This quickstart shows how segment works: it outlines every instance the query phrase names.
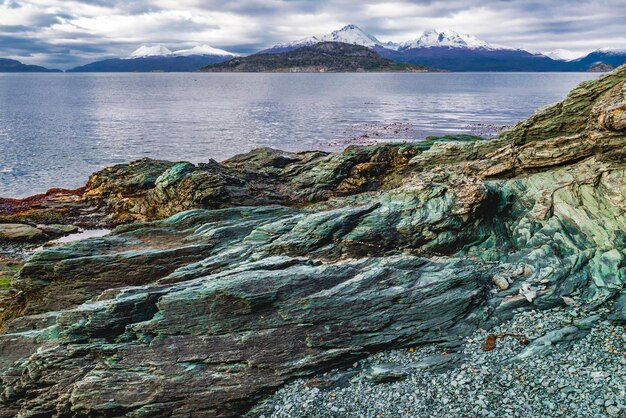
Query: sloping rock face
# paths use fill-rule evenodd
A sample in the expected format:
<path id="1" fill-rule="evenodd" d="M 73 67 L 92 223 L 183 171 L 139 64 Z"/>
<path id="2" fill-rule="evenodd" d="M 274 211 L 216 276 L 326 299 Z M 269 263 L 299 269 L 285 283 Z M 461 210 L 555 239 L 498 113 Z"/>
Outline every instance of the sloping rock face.
<path id="1" fill-rule="evenodd" d="M 235 157 L 220 164 L 214 161 L 196 166 L 186 162 L 176 163 L 148 160 L 112 167 L 92 175 L 87 185 L 83 200 L 99 206 L 104 204 L 112 224 L 156 219 L 170 216 L 184 210 L 199 208 L 213 209 L 236 206 L 277 204 L 299 206 L 326 200 L 332 196 L 353 194 L 376 189 L 384 184 L 400 180 L 403 176 L 398 174 L 425 145 L 392 144 L 378 147 L 351 147 L 341 154 L 331 154 L 320 152 L 291 153 L 265 148 Z"/>
<path id="2" fill-rule="evenodd" d="M 91 177 L 82 198 L 86 205 L 99 205 L 112 223 L 134 222 L 117 228 L 111 235 L 45 249 L 31 256 L 14 284 L 21 291 L 0 338 L 0 416 L 238 416 L 289 379 L 339 365 L 378 349 L 437 341 L 452 344 L 479 326 L 488 327 L 513 315 L 516 310 L 562 306 L 564 297 L 581 299 L 591 311 L 600 306 L 612 307 L 611 320 L 626 322 L 626 66 L 577 88 L 563 102 L 544 109 L 491 141 L 468 138 L 347 149 L 343 154 L 297 153 L 260 150 L 223 162 L 197 166 L 145 160 L 105 170 Z"/>

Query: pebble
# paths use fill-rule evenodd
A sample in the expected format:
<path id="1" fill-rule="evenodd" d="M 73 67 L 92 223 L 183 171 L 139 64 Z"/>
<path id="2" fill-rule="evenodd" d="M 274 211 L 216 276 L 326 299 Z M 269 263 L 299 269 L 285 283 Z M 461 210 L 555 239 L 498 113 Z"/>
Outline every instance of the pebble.
<path id="1" fill-rule="evenodd" d="M 516 337 L 498 339 L 496 348 L 488 353 L 482 350 L 486 335 L 506 333 L 524 334 L 532 341 L 552 331 L 560 329 L 585 316 L 584 312 L 564 307 L 545 311 L 529 311 L 517 314 L 513 319 L 490 330 L 479 330 L 468 337 L 455 355 L 463 355 L 462 360 L 452 363 L 450 367 L 435 369 L 414 367 L 422 361 L 440 356 L 446 348 L 434 344 L 408 349 L 379 352 L 361 360 L 351 368 L 358 372 L 347 381 L 342 380 L 342 387 L 310 388 L 305 385 L 307 379 L 299 379 L 287 385 L 266 400 L 267 405 L 276 405 L 276 409 L 258 409 L 271 418 L 312 417 L 415 417 L 419 416 L 440 417 L 472 416 L 491 417 L 553 417 L 560 416 L 577 418 L 598 417 L 626 418 L 626 370 L 624 366 L 626 353 L 626 328 L 604 321 L 597 322 L 587 335 L 578 340 L 556 345 L 543 355 L 532 356 L 512 363 L 506 362 L 525 349 Z M 377 383 L 367 378 L 373 367 L 381 367 L 397 372 L 405 368 L 406 376 L 398 381 Z M 327 378 L 345 375 L 346 369 L 328 372 Z"/>

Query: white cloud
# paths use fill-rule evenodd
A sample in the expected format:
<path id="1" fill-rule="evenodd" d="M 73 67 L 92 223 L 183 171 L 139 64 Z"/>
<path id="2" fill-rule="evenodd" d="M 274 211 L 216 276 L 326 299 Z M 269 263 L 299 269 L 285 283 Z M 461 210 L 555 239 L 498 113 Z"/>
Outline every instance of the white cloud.
<path id="1" fill-rule="evenodd" d="M 357 0 L 139 0 L 130 2 L 119 0 L 0 0 L 0 56 L 8 56 L 39 64 L 54 63 L 66 67 L 105 56 L 124 56 L 143 43 L 163 43 L 172 48 L 183 48 L 202 43 L 243 53 L 252 52 L 279 42 L 284 42 L 310 35 L 326 33 L 348 23 L 355 23 L 382 40 L 400 41 L 415 38 L 426 28 L 450 28 L 475 35 L 490 42 L 537 51 L 561 48 L 584 52 L 603 47 L 626 48 L 623 23 L 626 19 L 626 3 L 621 0 L 576 0 L 563 7 L 563 1 L 481 0 L 416 1 L 400 0 L 385 1 Z"/>

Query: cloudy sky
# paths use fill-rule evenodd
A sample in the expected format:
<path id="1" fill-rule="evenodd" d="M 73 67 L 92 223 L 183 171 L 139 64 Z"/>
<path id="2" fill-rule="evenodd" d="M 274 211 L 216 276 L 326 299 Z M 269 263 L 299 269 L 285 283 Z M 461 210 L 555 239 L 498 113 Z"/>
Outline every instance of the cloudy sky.
<path id="1" fill-rule="evenodd" d="M 448 28 L 475 35 L 489 42 L 536 51 L 549 51 L 560 47 L 584 53 L 599 48 L 626 48 L 626 0 L 549 0 L 543 1 L 521 0 L 370 1 L 365 0 L 133 0 L 0 0 L 0 57 L 15 58 L 30 64 L 38 64 L 61 68 L 68 68 L 106 57 L 126 56 L 140 45 L 161 43 L 172 49 L 180 49 L 200 44 L 205 44 L 241 53 L 250 53 L 277 43 L 330 32 L 352 22 L 383 41 L 402 41 L 416 38 L 423 30 L 431 28 Z"/>

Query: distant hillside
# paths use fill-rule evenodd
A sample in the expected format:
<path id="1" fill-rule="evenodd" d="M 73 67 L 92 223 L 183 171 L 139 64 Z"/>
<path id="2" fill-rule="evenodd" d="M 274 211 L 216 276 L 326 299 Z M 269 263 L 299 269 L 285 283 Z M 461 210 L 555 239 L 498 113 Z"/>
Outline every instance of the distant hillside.
<path id="1" fill-rule="evenodd" d="M 60 72 L 60 70 L 50 69 L 44 67 L 33 65 L 28 65 L 24 64 L 19 61 L 10 59 L 0 58 L 0 71 L 5 73 L 9 72 L 13 73 L 14 72 Z"/>
<path id="2" fill-rule="evenodd" d="M 71 72 L 177 72 L 194 72 L 207 65 L 222 62 L 232 58 L 231 56 L 217 55 L 196 55 L 184 56 L 168 55 L 166 56 L 149 56 L 123 59 L 121 58 L 109 59 L 95 62 L 69 70 Z"/>
<path id="3" fill-rule="evenodd" d="M 626 50 L 597 50 L 581 58 L 568 62 L 580 71 L 595 70 L 599 68 L 604 68 L 605 70 L 609 70 L 610 68 L 617 67 L 625 63 L 626 63 Z M 601 67 L 601 64 L 605 64 L 605 66 Z"/>
<path id="4" fill-rule="evenodd" d="M 229 61 L 205 67 L 201 71 L 212 72 L 426 72 L 435 70 L 426 66 L 395 62 L 381 56 L 375 51 L 364 46 L 335 42 L 322 42 L 314 45 L 302 47 L 288 52 L 256 54 L 247 57 L 235 58 Z"/>
<path id="5" fill-rule="evenodd" d="M 561 49 L 542 54 L 490 43 L 470 34 L 463 34 L 450 29 L 430 29 L 423 32 L 415 39 L 403 42 L 383 42 L 352 24 L 328 34 L 319 36 L 311 36 L 290 42 L 277 44 L 258 53 L 265 54 L 294 51 L 299 48 L 308 47 L 324 42 L 339 42 L 363 46 L 378 52 L 382 56 L 394 61 L 427 66 L 450 71 L 530 71 L 534 72 L 561 71 L 604 71 L 612 67 L 616 67 L 626 62 L 626 51 L 600 49 L 582 57 L 577 53 Z"/>
<path id="6" fill-rule="evenodd" d="M 613 66 L 602 62 L 598 62 L 589 67 L 587 71 L 590 72 L 609 72 L 614 70 L 616 68 Z"/>
<path id="7" fill-rule="evenodd" d="M 377 47 L 373 48 L 383 56 L 398 62 L 417 63 L 457 72 L 472 71 L 492 71 L 496 72 L 521 71 L 574 71 L 573 66 L 567 62 L 554 60 L 543 55 L 535 54 L 522 50 L 477 48 L 472 49 L 455 47 L 442 46 L 438 47 L 424 47 L 412 48 L 396 51 Z"/>

